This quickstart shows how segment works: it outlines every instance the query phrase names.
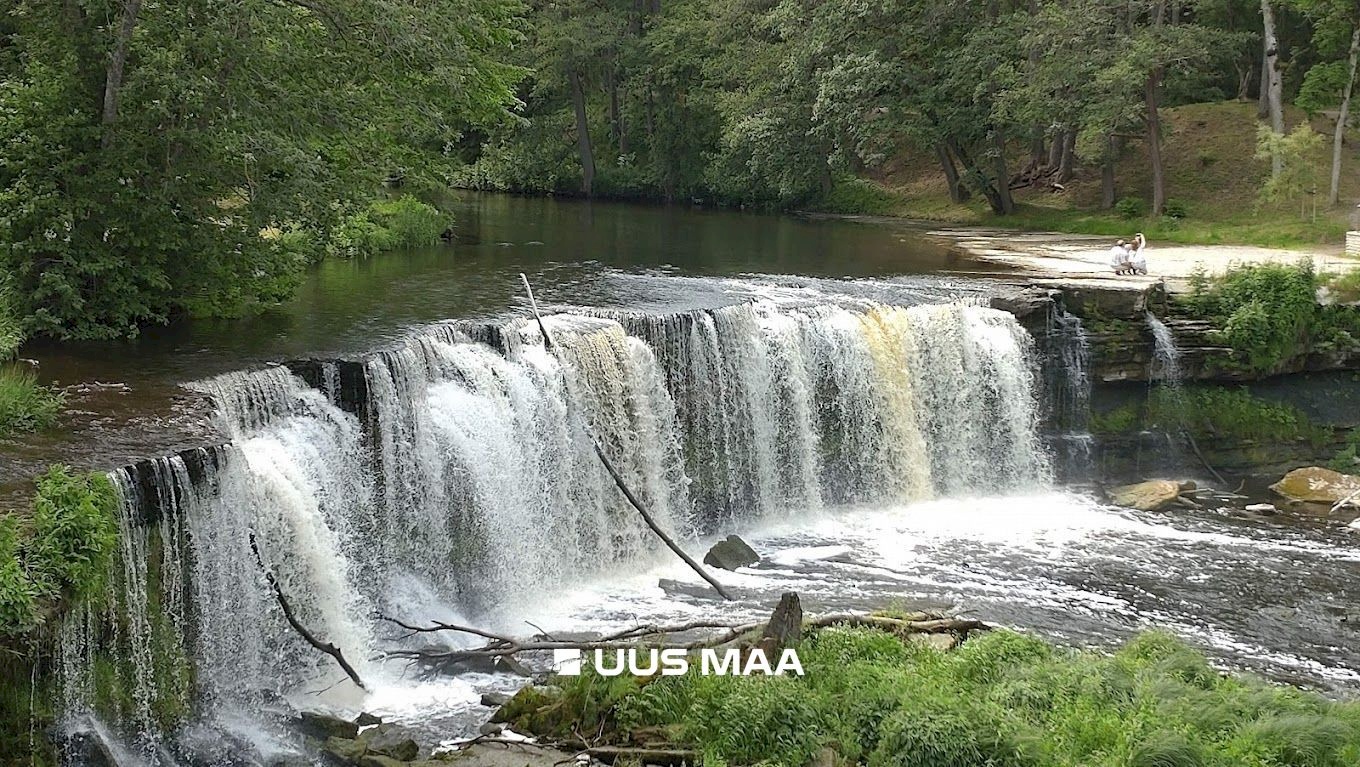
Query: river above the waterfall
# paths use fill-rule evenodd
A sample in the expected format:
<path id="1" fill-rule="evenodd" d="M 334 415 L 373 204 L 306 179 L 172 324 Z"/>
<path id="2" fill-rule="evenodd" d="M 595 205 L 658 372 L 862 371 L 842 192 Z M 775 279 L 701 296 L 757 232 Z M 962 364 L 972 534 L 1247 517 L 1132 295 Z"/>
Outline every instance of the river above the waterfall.
<path id="1" fill-rule="evenodd" d="M 419 326 L 450 319 L 490 319 L 528 312 L 518 274 L 526 272 L 545 306 L 575 305 L 655 312 L 710 307 L 749 299 L 725 281 L 744 276 L 792 286 L 823 280 L 948 285 L 966 282 L 966 275 L 1003 273 L 1005 269 L 961 258 L 942 243 L 911 227 L 674 206 L 654 206 L 464 193 L 449 198 L 458 238 L 455 244 L 386 253 L 367 259 L 329 259 L 310 270 L 293 300 L 252 317 L 224 320 L 180 320 L 166 327 L 149 327 L 136 339 L 87 343 L 33 343 L 22 352 L 40 363 L 40 378 L 66 389 L 69 407 L 56 430 L 0 442 L 0 508 L 5 508 L 5 484 L 34 475 L 58 460 L 82 468 L 108 469 L 145 457 L 195 446 L 214 439 L 205 406 L 181 388 L 187 382 L 264 363 L 308 357 L 327 358 L 361 354 L 397 342 Z"/>

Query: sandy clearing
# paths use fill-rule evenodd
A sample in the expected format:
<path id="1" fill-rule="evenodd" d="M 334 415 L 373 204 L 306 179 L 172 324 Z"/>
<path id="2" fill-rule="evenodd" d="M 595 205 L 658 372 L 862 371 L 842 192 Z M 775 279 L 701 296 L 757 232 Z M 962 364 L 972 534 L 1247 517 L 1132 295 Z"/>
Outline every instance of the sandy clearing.
<path id="1" fill-rule="evenodd" d="M 1018 273 L 1036 277 L 1065 278 L 1100 278 L 1136 284 L 1166 280 L 1176 286 L 1201 266 L 1208 274 L 1223 273 L 1233 265 L 1247 263 L 1296 263 L 1302 259 L 1311 259 L 1317 272 L 1342 272 L 1360 268 L 1360 260 L 1346 257 L 1340 246 L 1307 252 L 1246 246 L 1196 246 L 1150 242 L 1147 252 L 1150 274 L 1142 277 L 1116 277 L 1110 270 L 1108 251 L 1116 239 L 1111 237 L 1054 233 L 1042 233 L 974 228 L 929 229 L 926 235 L 947 241 L 972 259 L 1013 267 Z"/>

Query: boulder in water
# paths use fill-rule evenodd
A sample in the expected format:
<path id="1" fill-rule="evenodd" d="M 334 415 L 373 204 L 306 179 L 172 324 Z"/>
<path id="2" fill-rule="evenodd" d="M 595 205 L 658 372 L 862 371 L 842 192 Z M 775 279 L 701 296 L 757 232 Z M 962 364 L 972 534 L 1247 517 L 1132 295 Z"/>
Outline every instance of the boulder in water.
<path id="1" fill-rule="evenodd" d="M 351 740 L 358 737 L 360 724 L 323 713 L 309 711 L 305 711 L 300 714 L 298 728 L 305 733 L 323 741 L 329 738 L 347 739 Z"/>
<path id="2" fill-rule="evenodd" d="M 736 535 L 731 535 L 714 545 L 708 552 L 703 560 L 705 564 L 727 570 L 734 571 L 741 567 L 752 565 L 760 561 L 759 555 L 742 539 Z"/>
<path id="3" fill-rule="evenodd" d="M 1290 471 L 1278 482 L 1270 486 L 1271 490 L 1292 501 L 1311 503 L 1334 504 L 1360 492 L 1360 477 L 1345 474 L 1321 467 L 1307 467 Z"/>
<path id="4" fill-rule="evenodd" d="M 1151 480 L 1140 483 L 1113 488 L 1109 492 L 1110 501 L 1117 505 L 1145 511 L 1160 511 L 1176 503 L 1181 491 L 1180 483 L 1169 480 Z"/>
<path id="5" fill-rule="evenodd" d="M 414 761 L 419 754 L 419 745 L 404 729 L 387 725 L 381 725 L 376 730 L 366 733 L 361 737 L 360 741 L 365 747 L 367 755 L 383 756 L 400 761 Z"/>
<path id="6" fill-rule="evenodd" d="M 382 717 L 366 712 L 359 714 L 354 721 L 361 728 L 375 725 L 379 725 L 383 723 Z"/>

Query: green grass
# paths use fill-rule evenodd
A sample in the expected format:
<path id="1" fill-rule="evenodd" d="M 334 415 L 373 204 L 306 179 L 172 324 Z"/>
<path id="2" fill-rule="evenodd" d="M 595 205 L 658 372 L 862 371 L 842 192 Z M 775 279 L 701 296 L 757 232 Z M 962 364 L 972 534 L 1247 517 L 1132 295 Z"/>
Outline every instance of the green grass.
<path id="1" fill-rule="evenodd" d="M 840 628 L 817 631 L 800 646 L 805 677 L 661 677 L 648 683 L 593 680 L 591 675 L 558 679 L 565 691 L 544 705 L 565 720 L 578 700 L 589 697 L 594 711 L 610 710 L 620 729 L 611 734 L 621 742 L 630 731 L 659 728 L 679 744 L 699 751 L 703 765 L 779 765 L 803 767 L 823 748 L 832 748 L 844 763 L 883 767 L 1211 767 L 1351 767 L 1360 762 L 1360 703 L 1338 703 L 1312 693 L 1218 672 L 1198 653 L 1165 633 L 1139 636 L 1114 654 L 1066 650 L 1027 636 L 999 630 L 971 640 L 949 653 L 910 643 L 880 631 Z"/>
<path id="2" fill-rule="evenodd" d="M 34 431 L 47 428 L 54 424 L 63 404 L 63 398 L 61 394 L 39 384 L 35 374 L 30 370 L 19 365 L 0 363 L 0 439 L 15 433 Z"/>

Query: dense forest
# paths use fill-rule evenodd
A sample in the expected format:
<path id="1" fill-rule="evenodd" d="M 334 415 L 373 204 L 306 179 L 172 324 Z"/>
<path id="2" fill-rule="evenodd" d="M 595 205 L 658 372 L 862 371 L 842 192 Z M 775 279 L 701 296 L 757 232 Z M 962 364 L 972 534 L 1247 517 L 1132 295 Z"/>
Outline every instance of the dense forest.
<path id="1" fill-rule="evenodd" d="M 1344 131 L 1360 48 L 1360 7 L 1352 0 L 910 0 L 528 0 L 191 0 L 172 4 L 126 0 L 18 0 L 0 19 L 0 354 L 28 335 L 109 339 L 182 314 L 234 316 L 288 296 L 306 265 L 328 254 L 359 256 L 390 244 L 435 237 L 445 223 L 429 204 L 450 187 L 785 208 L 815 204 L 847 180 L 908 156 L 943 173 L 953 199 L 981 201 L 998 216 L 1014 211 L 1017 186 L 1060 187 L 1076 174 L 1101 177 L 1101 207 L 1116 206 L 1117 163 L 1137 155 L 1151 172 L 1148 213 L 1159 216 L 1172 206 L 1162 148 L 1165 110 L 1181 104 L 1232 99 L 1259 100 L 1273 183 L 1298 187 L 1285 111 L 1291 103 L 1336 125 L 1330 196 L 1337 203 Z M 402 186 L 404 198 L 379 197 L 383 183 Z M 1313 130 L 1294 143 L 1323 140 Z"/>

